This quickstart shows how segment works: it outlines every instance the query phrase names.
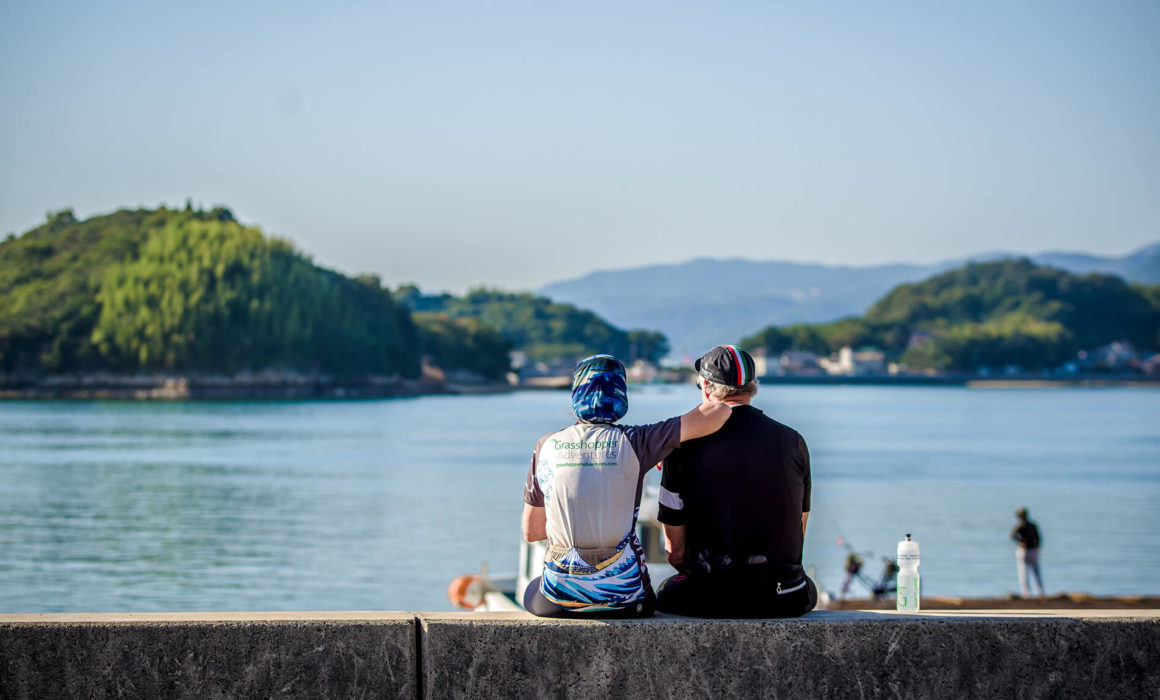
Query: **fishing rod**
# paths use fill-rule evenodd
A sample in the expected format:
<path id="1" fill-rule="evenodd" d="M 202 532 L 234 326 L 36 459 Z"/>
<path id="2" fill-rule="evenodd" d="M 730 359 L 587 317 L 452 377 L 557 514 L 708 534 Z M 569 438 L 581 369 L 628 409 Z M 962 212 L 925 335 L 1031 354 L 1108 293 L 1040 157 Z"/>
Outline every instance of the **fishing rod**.
<path id="1" fill-rule="evenodd" d="M 895 593 L 897 588 L 896 579 L 899 568 L 895 560 L 889 557 L 882 557 L 884 565 L 881 577 L 877 582 L 867 577 L 862 571 L 866 558 L 872 557 L 874 553 L 870 550 L 861 555 L 847 540 L 838 521 L 823 503 L 815 503 L 815 510 L 821 510 L 824 517 L 827 518 L 837 533 L 837 545 L 844 548 L 847 553 L 844 568 L 846 575 L 839 593 L 841 599 L 845 598 L 854 580 L 861 582 L 876 599 L 886 598 Z"/>

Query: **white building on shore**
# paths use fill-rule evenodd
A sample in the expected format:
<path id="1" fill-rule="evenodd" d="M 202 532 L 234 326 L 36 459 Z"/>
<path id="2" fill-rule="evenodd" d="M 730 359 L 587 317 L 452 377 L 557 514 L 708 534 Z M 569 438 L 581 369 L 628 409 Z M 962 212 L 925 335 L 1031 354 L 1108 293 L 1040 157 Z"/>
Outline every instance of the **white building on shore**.
<path id="1" fill-rule="evenodd" d="M 847 376 L 877 375 L 886 373 L 885 354 L 879 349 L 867 347 L 856 351 L 847 346 L 840 349 L 838 353 L 818 360 L 819 365 L 829 374 Z"/>

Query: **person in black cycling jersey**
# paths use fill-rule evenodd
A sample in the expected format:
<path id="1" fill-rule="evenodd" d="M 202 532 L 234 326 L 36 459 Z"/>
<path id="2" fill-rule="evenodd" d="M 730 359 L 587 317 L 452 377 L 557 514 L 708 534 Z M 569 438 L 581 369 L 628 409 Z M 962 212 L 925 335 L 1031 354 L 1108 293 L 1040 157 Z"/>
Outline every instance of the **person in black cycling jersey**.
<path id="1" fill-rule="evenodd" d="M 716 347 L 695 363 L 704 402 L 722 400 L 733 406 L 732 414 L 722 429 L 709 436 L 684 443 L 664 460 L 660 496 L 659 520 L 663 523 L 669 561 L 680 571 L 658 587 L 658 611 L 705 617 L 796 617 L 811 611 L 817 603 L 817 587 L 802 569 L 802 547 L 810 508 L 811 482 L 809 453 L 800 433 L 768 417 L 749 403 L 757 390 L 754 361 L 748 352 L 726 344 Z"/>

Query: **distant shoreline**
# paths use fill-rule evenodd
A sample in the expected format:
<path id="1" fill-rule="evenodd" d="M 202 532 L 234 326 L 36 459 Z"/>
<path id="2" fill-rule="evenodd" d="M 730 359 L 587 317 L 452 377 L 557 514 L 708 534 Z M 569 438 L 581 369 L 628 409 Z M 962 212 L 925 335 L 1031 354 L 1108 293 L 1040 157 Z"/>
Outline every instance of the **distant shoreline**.
<path id="1" fill-rule="evenodd" d="M 459 382 L 391 377 L 366 377 L 342 379 L 321 375 L 305 375 L 294 373 L 265 373 L 230 376 L 216 375 L 127 375 L 95 373 L 75 375 L 53 375 L 38 377 L 0 377 L 0 400 L 151 400 L 170 401 L 193 400 L 274 400 L 398 398 L 432 395 L 450 395 L 510 392 L 513 388 L 505 382 Z"/>
<path id="2" fill-rule="evenodd" d="M 899 376 L 883 375 L 848 376 L 842 375 L 808 375 L 764 376 L 759 379 L 760 383 L 767 385 L 781 384 L 794 385 L 862 385 L 885 386 L 953 386 L 973 388 L 1058 388 L 1081 387 L 1129 387 L 1160 388 L 1160 377 L 1149 377 L 1114 375 L 1078 375 L 1071 377 L 1037 377 L 1033 375 L 1015 376 L 988 376 L 973 374 L 947 374 L 943 375 L 903 375 Z"/>
<path id="3" fill-rule="evenodd" d="M 570 386 L 570 377 L 536 377 L 514 386 L 505 382 L 432 380 L 390 377 L 334 378 L 323 375 L 303 375 L 292 373 L 268 373 L 231 375 L 94 374 L 52 375 L 37 377 L 0 377 L 0 400 L 275 400 L 399 398 L 438 395 L 470 395 L 508 393 L 517 391 L 567 390 Z M 1002 377 L 956 374 L 952 375 L 766 376 L 758 380 L 765 385 L 924 387 L 957 387 L 991 389 L 1106 387 L 1160 388 L 1160 378 L 1096 375 L 1065 378 Z M 685 380 L 653 383 L 658 384 L 686 384 Z"/>

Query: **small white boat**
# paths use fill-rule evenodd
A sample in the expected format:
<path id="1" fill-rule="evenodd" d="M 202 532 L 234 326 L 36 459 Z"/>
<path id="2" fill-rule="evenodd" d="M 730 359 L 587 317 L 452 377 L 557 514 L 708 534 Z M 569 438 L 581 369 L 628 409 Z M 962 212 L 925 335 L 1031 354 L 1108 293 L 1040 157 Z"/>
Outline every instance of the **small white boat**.
<path id="1" fill-rule="evenodd" d="M 476 611 L 522 611 L 522 595 L 529 582 L 541 575 L 548 543 L 544 540 L 531 543 L 520 541 L 519 570 L 514 574 L 491 576 L 485 563 L 480 574 L 460 575 L 452 581 L 448 589 L 449 600 L 456 606 Z M 654 589 L 676 571 L 667 561 L 664 546 L 662 525 L 657 518 L 659 505 L 658 485 L 646 483 L 642 496 L 637 524 L 637 533 L 645 553 L 645 564 Z"/>

